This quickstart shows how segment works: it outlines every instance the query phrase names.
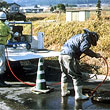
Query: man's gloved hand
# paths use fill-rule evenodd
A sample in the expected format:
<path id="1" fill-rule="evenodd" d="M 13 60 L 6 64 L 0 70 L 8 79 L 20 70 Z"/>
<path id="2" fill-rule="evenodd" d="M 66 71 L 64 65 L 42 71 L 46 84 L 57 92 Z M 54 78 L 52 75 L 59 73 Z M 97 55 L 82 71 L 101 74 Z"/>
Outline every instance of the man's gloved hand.
<path id="1" fill-rule="evenodd" d="M 96 58 L 101 58 L 101 57 L 100 53 L 96 53 Z"/>
<path id="2" fill-rule="evenodd" d="M 82 74 L 82 80 L 84 80 L 85 81 L 90 79 L 90 74 L 86 72 L 81 72 Z"/>

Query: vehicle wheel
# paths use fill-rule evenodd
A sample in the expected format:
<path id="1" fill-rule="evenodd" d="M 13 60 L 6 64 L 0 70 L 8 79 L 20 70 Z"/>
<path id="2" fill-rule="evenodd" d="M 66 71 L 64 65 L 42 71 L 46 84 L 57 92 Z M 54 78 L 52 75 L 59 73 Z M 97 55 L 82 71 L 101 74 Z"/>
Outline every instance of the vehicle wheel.
<path id="1" fill-rule="evenodd" d="M 28 43 L 26 46 L 27 51 L 28 50 L 31 49 L 31 45 Z"/>
<path id="2" fill-rule="evenodd" d="M 17 48 L 17 44 L 14 44 L 13 47 L 15 50 Z"/>

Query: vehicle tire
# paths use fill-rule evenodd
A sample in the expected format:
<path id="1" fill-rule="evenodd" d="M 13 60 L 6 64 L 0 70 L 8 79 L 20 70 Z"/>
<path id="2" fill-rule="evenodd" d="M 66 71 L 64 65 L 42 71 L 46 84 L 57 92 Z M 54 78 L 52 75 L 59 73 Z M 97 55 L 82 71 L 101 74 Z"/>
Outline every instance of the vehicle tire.
<path id="1" fill-rule="evenodd" d="M 26 44 L 26 48 L 27 50 L 31 49 L 31 44 L 27 43 L 29 44 Z"/>
<path id="2" fill-rule="evenodd" d="M 15 50 L 17 48 L 17 44 L 14 44 L 13 47 Z"/>

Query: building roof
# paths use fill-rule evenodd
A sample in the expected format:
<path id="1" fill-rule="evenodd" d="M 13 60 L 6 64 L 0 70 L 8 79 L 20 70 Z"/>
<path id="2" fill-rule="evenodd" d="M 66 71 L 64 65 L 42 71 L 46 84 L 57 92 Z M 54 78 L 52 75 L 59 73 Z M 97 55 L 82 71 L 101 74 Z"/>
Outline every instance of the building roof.
<path id="1" fill-rule="evenodd" d="M 15 3 L 10 3 L 7 5 L 11 6 L 15 4 L 16 5 L 20 7 L 20 5 L 14 2 Z"/>
<path id="2" fill-rule="evenodd" d="M 96 7 L 68 7 L 67 6 L 66 11 L 69 12 L 82 11 L 97 11 L 99 9 Z M 110 8 L 108 7 L 101 7 L 101 9 L 99 10 L 106 11 L 110 11 Z"/>
<path id="3" fill-rule="evenodd" d="M 95 7 L 68 7 L 67 6 L 66 11 L 96 11 L 98 9 Z"/>

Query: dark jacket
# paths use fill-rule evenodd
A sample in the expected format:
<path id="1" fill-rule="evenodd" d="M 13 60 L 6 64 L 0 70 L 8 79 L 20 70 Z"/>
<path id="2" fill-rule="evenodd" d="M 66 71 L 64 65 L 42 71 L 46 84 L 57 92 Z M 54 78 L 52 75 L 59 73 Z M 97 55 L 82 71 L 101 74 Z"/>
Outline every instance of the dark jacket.
<path id="1" fill-rule="evenodd" d="M 89 35 L 87 34 L 79 34 L 74 36 L 68 40 L 67 41 L 63 46 L 61 52 L 61 54 L 69 55 L 75 58 L 80 59 L 81 54 L 84 53 L 89 56 L 92 57 L 96 57 L 96 53 L 94 53 L 91 49 L 90 51 L 91 43 L 91 39 Z"/>

